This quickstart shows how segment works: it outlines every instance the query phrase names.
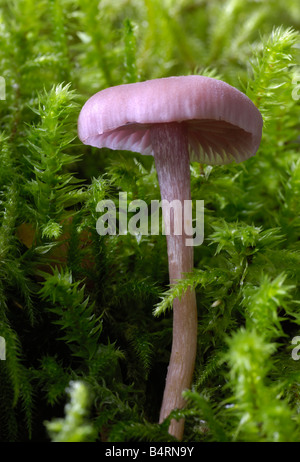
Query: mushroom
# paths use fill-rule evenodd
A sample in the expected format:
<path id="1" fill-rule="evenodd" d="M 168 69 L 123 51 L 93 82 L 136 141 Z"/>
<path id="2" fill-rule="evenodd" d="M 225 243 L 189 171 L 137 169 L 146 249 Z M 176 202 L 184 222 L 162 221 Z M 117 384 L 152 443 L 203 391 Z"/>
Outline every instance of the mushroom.
<path id="1" fill-rule="evenodd" d="M 161 198 L 170 202 L 178 199 L 182 205 L 185 200 L 191 200 L 190 181 L 190 161 L 197 161 L 207 164 L 225 164 L 233 161 L 240 162 L 255 154 L 259 146 L 262 133 L 262 118 L 259 111 L 247 96 L 228 84 L 212 78 L 195 75 L 157 79 L 107 88 L 97 93 L 86 102 L 81 111 L 78 122 L 78 136 L 83 143 L 100 148 L 105 147 L 115 150 L 128 150 L 154 156 L 160 189 Z M 196 356 L 197 340 L 197 311 L 195 291 L 189 288 L 180 299 L 176 299 L 173 304 L 173 331 L 172 348 L 159 420 L 163 422 L 173 409 L 181 409 L 186 405 L 181 393 L 191 386 Z M 174 214 L 170 223 L 170 232 L 167 236 L 167 246 L 170 284 L 176 282 L 193 269 L 193 246 L 187 246 L 183 213 L 182 216 L 182 235 L 175 235 L 174 230 Z M 169 433 L 177 438 L 182 439 L 184 428 L 184 418 L 178 421 L 172 419 L 169 428 Z M 166 223 L 166 212 L 163 207 L 163 216 Z"/>

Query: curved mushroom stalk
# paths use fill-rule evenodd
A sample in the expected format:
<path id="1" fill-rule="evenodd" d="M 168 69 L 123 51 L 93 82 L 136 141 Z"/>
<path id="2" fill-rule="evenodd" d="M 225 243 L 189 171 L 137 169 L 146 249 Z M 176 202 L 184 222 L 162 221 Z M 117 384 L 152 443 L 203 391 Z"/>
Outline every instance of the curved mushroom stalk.
<path id="1" fill-rule="evenodd" d="M 169 214 L 172 208 L 162 207 L 167 237 L 168 260 L 170 284 L 183 277 L 185 273 L 192 271 L 193 267 L 193 246 L 186 246 L 186 237 L 184 219 L 184 200 L 191 200 L 190 183 L 190 165 L 188 149 L 188 139 L 182 123 L 169 123 L 151 126 L 151 136 L 162 201 L 167 200 L 169 204 L 176 200 L 179 207 Z M 181 409 L 185 405 L 182 395 L 183 390 L 190 387 L 194 370 L 197 342 L 197 312 L 196 299 L 194 290 L 188 290 L 180 299 L 176 299 L 173 304 L 173 333 L 172 348 L 160 416 L 161 423 L 173 409 Z M 177 421 L 172 419 L 168 432 L 177 438 L 182 439 L 184 428 L 184 420 Z M 171 225 L 168 230 L 168 220 Z"/>

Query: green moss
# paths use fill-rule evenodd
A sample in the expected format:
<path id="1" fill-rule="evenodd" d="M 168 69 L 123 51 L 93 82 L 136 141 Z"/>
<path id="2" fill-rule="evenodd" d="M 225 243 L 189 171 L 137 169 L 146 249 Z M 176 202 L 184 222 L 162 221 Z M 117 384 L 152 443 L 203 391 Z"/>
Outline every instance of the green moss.
<path id="1" fill-rule="evenodd" d="M 167 422 L 157 424 L 170 350 L 172 301 L 193 284 L 197 295 L 199 320 L 198 354 L 192 390 L 186 391 L 187 409 L 174 412 L 174 417 L 186 419 L 185 441 L 299 441 L 300 375 L 293 339 L 300 335 L 300 240 L 299 202 L 300 192 L 299 145 L 299 36 L 300 14 L 297 0 L 246 1 L 238 0 L 181 1 L 159 0 L 38 0 L 0 1 L 0 76 L 5 79 L 5 97 L 0 100 L 0 333 L 6 340 L 6 360 L 0 361 L 0 441 L 171 441 Z M 149 202 L 160 197 L 153 159 L 138 154 L 96 149 L 82 145 L 77 138 L 77 119 L 81 106 L 93 93 L 109 86 L 153 78 L 193 73 L 221 78 L 245 92 L 261 110 L 264 120 L 263 136 L 258 155 L 241 164 L 216 167 L 191 164 L 192 198 L 205 200 L 205 243 L 195 249 L 195 270 L 188 278 L 169 289 L 165 236 L 99 236 L 96 230 L 98 201 L 118 198 L 119 191 L 128 191 L 128 200 L 141 199 Z"/>

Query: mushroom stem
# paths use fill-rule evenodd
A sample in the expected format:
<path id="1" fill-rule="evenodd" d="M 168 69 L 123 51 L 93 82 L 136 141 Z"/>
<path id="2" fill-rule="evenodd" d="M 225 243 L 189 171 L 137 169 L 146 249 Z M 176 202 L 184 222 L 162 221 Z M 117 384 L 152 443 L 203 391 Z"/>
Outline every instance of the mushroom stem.
<path id="1" fill-rule="evenodd" d="M 187 237 L 184 225 L 184 200 L 191 200 L 190 181 L 190 167 L 187 136 L 184 129 L 184 123 L 172 123 L 158 124 L 151 127 L 151 137 L 162 200 L 166 200 L 170 203 L 175 200 L 180 201 L 182 215 L 180 219 L 182 230 L 181 235 L 176 235 L 174 226 L 179 224 L 174 219 L 175 213 L 170 214 L 170 230 L 169 235 L 166 230 L 170 285 L 183 277 L 185 273 L 193 270 L 193 246 L 187 246 L 185 241 Z M 181 409 L 186 405 L 181 392 L 191 386 L 196 354 L 197 342 L 197 311 L 195 291 L 188 289 L 181 299 L 175 299 L 173 303 L 173 334 L 172 347 L 159 421 L 162 422 L 170 413 L 174 409 Z M 169 433 L 178 439 L 182 439 L 184 428 L 184 419 L 177 421 L 172 418 L 169 429 Z M 163 206 L 162 210 L 166 228 L 169 210 Z"/>

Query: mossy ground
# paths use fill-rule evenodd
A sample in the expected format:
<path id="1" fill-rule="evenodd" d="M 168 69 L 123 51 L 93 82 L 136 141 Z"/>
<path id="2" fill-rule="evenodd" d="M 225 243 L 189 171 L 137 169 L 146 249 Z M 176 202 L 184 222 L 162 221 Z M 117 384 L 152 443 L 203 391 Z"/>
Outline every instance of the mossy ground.
<path id="1" fill-rule="evenodd" d="M 300 10 L 297 0 L 244 1 L 240 0 L 79 0 L 0 0 L 0 74 L 5 84 L 5 96 L 0 102 L 0 335 L 6 339 L 6 360 L 0 362 L 0 441 L 169 441 L 168 424 L 157 423 L 170 349 L 172 300 L 192 283 L 197 291 L 199 322 L 198 356 L 192 389 L 186 392 L 188 407 L 176 416 L 186 416 L 185 441 L 300 441 L 300 363 L 296 345 L 300 335 L 300 207 L 299 114 L 300 86 L 299 45 Z M 257 155 L 242 164 L 216 167 L 191 164 L 192 198 L 205 200 L 205 243 L 195 249 L 195 272 L 183 283 L 169 290 L 165 236 L 98 236 L 96 204 L 103 199 L 116 199 L 120 191 L 128 192 L 128 201 L 160 199 L 153 159 L 137 154 L 95 149 L 81 144 L 77 137 L 77 119 L 81 106 L 93 93 L 109 86 L 160 77 L 195 73 L 218 77 L 245 92 L 259 108 L 264 118 L 263 138 Z M 72 399 L 64 414 L 69 392 Z"/>

